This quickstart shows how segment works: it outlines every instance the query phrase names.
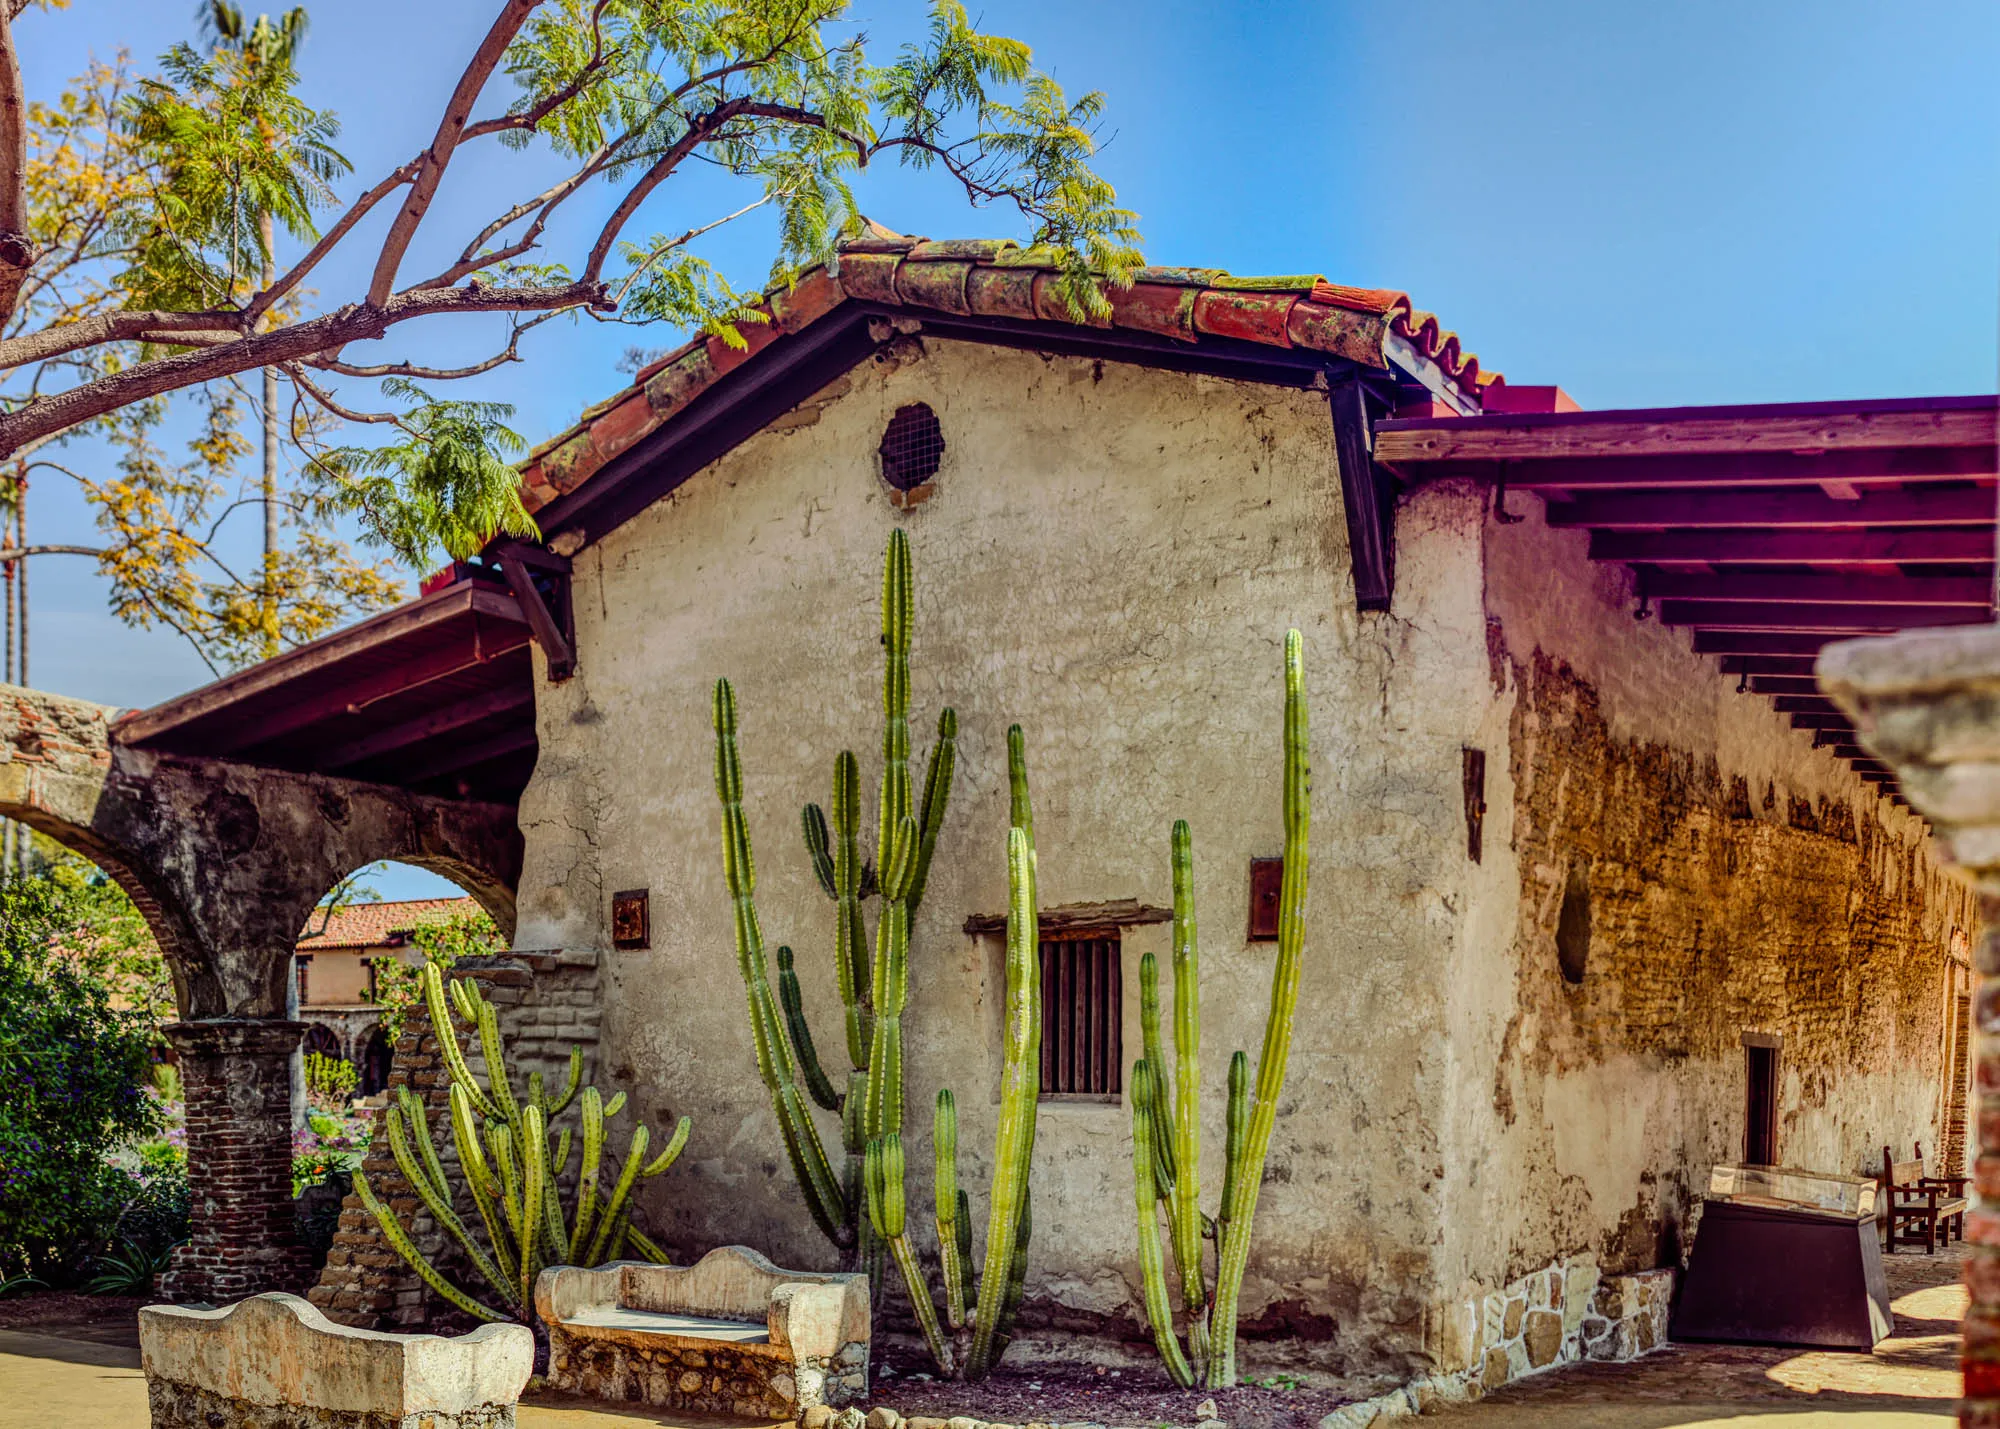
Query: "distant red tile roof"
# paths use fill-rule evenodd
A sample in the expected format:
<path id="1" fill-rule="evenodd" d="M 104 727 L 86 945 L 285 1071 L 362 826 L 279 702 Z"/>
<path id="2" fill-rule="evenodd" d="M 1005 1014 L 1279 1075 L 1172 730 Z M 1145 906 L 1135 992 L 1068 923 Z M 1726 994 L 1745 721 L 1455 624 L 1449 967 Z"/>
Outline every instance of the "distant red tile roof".
<path id="1" fill-rule="evenodd" d="M 480 911 L 478 903 L 470 896 L 352 904 L 334 911 L 323 931 L 315 935 L 303 932 L 296 947 L 301 952 L 387 946 L 396 942 L 411 929 L 422 924 L 443 922 Z M 306 928 L 317 927 L 320 915 L 316 911 Z"/>
<path id="2" fill-rule="evenodd" d="M 796 333 L 850 300 L 948 313 L 1074 327 L 1080 323 L 1198 343 L 1205 337 L 1314 350 L 1386 370 L 1392 338 L 1406 343 L 1468 396 L 1498 382 L 1431 314 L 1415 310 L 1407 294 L 1395 290 L 1346 287 L 1313 275 L 1238 278 L 1211 268 L 1146 267 L 1126 290 L 1108 289 L 1109 318 L 1084 320 L 1073 316 L 1058 294 L 1056 265 L 1050 249 L 1021 247 L 1009 240 L 932 241 L 877 231 L 842 246 L 831 264 L 809 270 L 794 286 L 773 290 L 760 306 L 771 320 L 741 325 L 744 347 L 733 347 L 717 337 L 698 337 L 641 370 L 631 386 L 585 412 L 581 421 L 531 452 L 522 469 L 523 500 L 531 512 L 580 487 L 605 463 L 666 423 L 718 379 L 780 339 Z"/>

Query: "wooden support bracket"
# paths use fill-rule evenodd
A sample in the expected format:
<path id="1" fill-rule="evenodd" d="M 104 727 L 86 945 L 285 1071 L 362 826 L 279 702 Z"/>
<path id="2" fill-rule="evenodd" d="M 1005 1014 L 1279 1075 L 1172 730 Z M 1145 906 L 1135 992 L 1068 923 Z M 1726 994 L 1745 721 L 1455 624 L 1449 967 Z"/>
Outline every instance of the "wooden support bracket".
<path id="1" fill-rule="evenodd" d="M 1345 511 L 1357 609 L 1364 611 L 1389 611 L 1394 587 L 1394 535 L 1396 488 L 1394 477 L 1374 463 L 1366 392 L 1360 379 L 1328 376 L 1336 461 Z"/>
<path id="2" fill-rule="evenodd" d="M 501 572 L 527 620 L 534 640 L 543 650 L 551 683 L 561 683 L 575 674 L 576 666 L 569 595 L 570 561 L 543 548 L 509 541 L 498 544 L 493 550 Z M 555 603 L 553 610 L 543 587 L 548 586 Z"/>

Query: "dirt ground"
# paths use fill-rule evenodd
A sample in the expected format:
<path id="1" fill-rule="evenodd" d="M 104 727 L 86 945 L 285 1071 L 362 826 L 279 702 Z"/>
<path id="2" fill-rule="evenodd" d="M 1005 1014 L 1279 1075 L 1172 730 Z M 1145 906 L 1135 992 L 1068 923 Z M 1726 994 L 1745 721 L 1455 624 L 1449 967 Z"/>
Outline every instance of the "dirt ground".
<path id="1" fill-rule="evenodd" d="M 1674 1345 L 1629 1365 L 1583 1365 L 1535 1376 L 1471 1405 L 1436 1416 L 1440 1429 L 1904 1429 L 1943 1429 L 1954 1422 L 1957 1338 L 1966 1300 L 1958 1281 L 1959 1247 L 1933 1256 L 1906 1253 L 1884 1258 L 1895 1315 L 1894 1333 L 1871 1354 L 1728 1345 Z M 135 1301 L 108 1302 L 73 1296 L 38 1296 L 0 1303 L 0 1429 L 145 1429 L 148 1415 L 136 1348 Z M 1019 1421 L 1088 1418 L 1100 1423 L 1152 1425 L 1190 1421 L 1177 1412 L 1159 1417 L 1131 1412 L 1151 1408 L 1155 1398 L 1138 1385 L 1072 1385 L 1070 1372 L 1024 1365 L 1010 1371 L 994 1403 L 976 1406 L 983 1417 Z M 644 1423 L 715 1429 L 733 1421 L 658 1413 L 540 1395 L 522 1403 L 519 1429 L 633 1429 Z M 1309 1424 L 1325 1409 L 1317 1392 L 1274 1384 L 1265 1390 L 1237 1390 L 1218 1408 L 1232 1429 L 1273 1429 L 1282 1423 Z M 875 1397 L 908 1413 L 945 1389 L 914 1394 L 891 1378 Z M 1062 1403 L 1036 1402 L 1030 1384 L 1063 1385 Z"/>

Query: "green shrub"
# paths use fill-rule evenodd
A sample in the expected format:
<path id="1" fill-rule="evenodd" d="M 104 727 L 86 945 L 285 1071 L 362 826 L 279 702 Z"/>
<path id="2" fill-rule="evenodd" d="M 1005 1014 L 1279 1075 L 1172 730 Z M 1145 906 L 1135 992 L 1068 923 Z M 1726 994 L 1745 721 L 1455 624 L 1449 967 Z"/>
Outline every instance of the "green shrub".
<path id="1" fill-rule="evenodd" d="M 358 1072 L 353 1063 L 341 1057 L 309 1052 L 304 1055 L 304 1075 L 309 1104 L 320 1112 L 336 1112 L 345 1108 L 353 1096 L 359 1081 Z"/>
<path id="2" fill-rule="evenodd" d="M 111 988 L 73 949 L 90 934 L 91 903 L 83 894 L 50 878 L 22 878 L 0 883 L 0 1083 L 10 1090 L 0 1101 L 0 1274 L 27 1272 L 55 1284 L 73 1280 L 107 1244 L 136 1188 L 135 1177 L 107 1162 L 109 1152 L 158 1129 L 164 1119 L 161 1102 L 146 1090 L 153 1034 L 142 1013 L 114 1008 Z"/>

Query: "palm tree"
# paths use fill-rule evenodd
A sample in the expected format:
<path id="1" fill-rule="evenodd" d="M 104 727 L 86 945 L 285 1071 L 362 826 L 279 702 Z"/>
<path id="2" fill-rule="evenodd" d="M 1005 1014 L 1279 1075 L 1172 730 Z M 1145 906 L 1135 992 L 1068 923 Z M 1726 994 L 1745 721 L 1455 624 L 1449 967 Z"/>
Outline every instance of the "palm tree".
<path id="1" fill-rule="evenodd" d="M 203 37 L 213 54 L 234 60 L 248 82 L 273 66 L 292 67 L 309 25 L 305 7 L 295 6 L 276 21 L 264 13 L 248 24 L 240 7 L 229 0 L 208 0 L 199 13 Z M 264 548 L 260 608 L 266 659 L 279 651 L 278 593 L 276 589 L 279 543 L 278 470 L 279 466 L 278 375 L 275 368 L 261 368 L 262 400 L 262 500 L 264 520 Z M 262 255 L 261 287 L 268 288 L 274 279 L 275 222 L 267 208 L 255 214 Z"/>

